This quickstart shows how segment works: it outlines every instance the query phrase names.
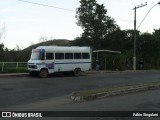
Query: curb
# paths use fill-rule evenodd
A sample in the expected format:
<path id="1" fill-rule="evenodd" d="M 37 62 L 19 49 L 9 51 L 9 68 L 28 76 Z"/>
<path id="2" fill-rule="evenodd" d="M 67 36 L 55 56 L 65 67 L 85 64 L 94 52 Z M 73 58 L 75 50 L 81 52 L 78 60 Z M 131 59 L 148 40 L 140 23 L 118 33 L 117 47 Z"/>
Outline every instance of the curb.
<path id="1" fill-rule="evenodd" d="M 9 77 L 22 76 L 28 76 L 30 74 L 26 73 L 3 73 L 5 74 L 0 74 L 0 77 Z"/>
<path id="2" fill-rule="evenodd" d="M 102 73 L 128 73 L 141 72 L 149 72 L 147 71 L 154 72 L 160 72 L 160 70 L 135 70 L 137 71 L 131 70 L 124 70 L 120 71 L 122 70 L 116 70 L 118 71 L 114 70 L 113 71 L 111 70 L 100 70 L 98 71 L 92 70 L 90 71 L 86 71 L 85 73 L 89 74 Z"/>
<path id="3" fill-rule="evenodd" d="M 84 73 L 90 74 L 102 73 L 100 74 L 108 73 L 119 73 L 121 71 L 87 71 Z"/>
<path id="4" fill-rule="evenodd" d="M 141 86 L 143 85 L 135 87 L 131 87 L 127 89 L 123 89 L 115 90 L 111 91 L 113 90 L 106 92 L 100 92 L 95 94 L 85 95 L 76 95 L 77 92 L 73 92 L 72 91 L 71 97 L 70 97 L 72 101 L 76 101 L 80 102 L 83 101 L 87 101 L 96 99 L 109 97 L 112 96 L 121 95 L 130 93 L 134 93 L 142 91 L 151 90 L 158 89 L 160 88 L 160 84 L 156 85 Z M 82 92 L 80 91 L 79 91 L 78 92 Z"/>

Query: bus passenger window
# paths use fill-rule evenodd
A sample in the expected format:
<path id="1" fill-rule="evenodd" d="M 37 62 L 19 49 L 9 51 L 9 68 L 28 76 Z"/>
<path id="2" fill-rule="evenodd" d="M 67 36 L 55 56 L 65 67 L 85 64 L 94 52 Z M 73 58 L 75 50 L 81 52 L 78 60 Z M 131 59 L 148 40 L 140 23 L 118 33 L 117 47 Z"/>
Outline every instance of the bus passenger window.
<path id="1" fill-rule="evenodd" d="M 65 59 L 73 59 L 73 53 L 65 53 Z"/>
<path id="2" fill-rule="evenodd" d="M 55 59 L 63 60 L 64 58 L 64 53 L 55 53 Z"/>
<path id="3" fill-rule="evenodd" d="M 90 58 L 89 53 L 82 53 L 83 60 L 84 59 L 89 59 Z"/>
<path id="4" fill-rule="evenodd" d="M 81 59 L 81 53 L 74 53 L 74 59 Z"/>
<path id="5" fill-rule="evenodd" d="M 46 60 L 53 60 L 54 58 L 53 53 L 46 53 Z"/>

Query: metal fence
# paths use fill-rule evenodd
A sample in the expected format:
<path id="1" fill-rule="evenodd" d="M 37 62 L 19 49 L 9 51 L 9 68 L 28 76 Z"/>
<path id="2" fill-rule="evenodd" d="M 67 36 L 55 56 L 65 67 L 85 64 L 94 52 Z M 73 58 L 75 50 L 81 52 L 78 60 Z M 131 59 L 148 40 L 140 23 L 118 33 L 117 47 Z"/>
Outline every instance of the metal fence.
<path id="1" fill-rule="evenodd" d="M 27 70 L 27 62 L 0 62 L 0 72 L 3 72 L 1 73 L 6 72 L 11 72 L 9 71 L 13 72 L 11 71 L 15 72 L 13 71 L 17 72 L 19 70 L 23 70 L 21 71 L 26 70 Z"/>

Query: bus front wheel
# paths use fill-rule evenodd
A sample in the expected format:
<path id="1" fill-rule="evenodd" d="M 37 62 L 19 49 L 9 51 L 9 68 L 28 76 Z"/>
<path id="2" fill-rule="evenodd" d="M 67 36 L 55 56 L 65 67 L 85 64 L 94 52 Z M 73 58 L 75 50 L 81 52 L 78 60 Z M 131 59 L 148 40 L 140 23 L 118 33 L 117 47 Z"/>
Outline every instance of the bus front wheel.
<path id="1" fill-rule="evenodd" d="M 79 68 L 75 68 L 73 72 L 74 77 L 75 76 L 79 76 L 81 72 L 81 69 Z"/>
<path id="2" fill-rule="evenodd" d="M 41 69 L 39 75 L 41 78 L 44 78 L 48 77 L 48 70 L 46 69 Z"/>

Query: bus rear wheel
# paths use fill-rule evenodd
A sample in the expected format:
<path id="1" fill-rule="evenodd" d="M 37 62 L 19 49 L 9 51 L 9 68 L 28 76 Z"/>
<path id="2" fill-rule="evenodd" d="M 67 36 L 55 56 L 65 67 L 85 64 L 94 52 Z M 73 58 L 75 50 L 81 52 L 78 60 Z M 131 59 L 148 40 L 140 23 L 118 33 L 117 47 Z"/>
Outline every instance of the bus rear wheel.
<path id="1" fill-rule="evenodd" d="M 48 77 L 48 70 L 46 69 L 41 69 L 39 75 L 41 78 L 44 78 Z"/>
<path id="2" fill-rule="evenodd" d="M 75 68 L 73 72 L 74 77 L 75 76 L 79 76 L 81 72 L 81 69 L 79 68 Z"/>

